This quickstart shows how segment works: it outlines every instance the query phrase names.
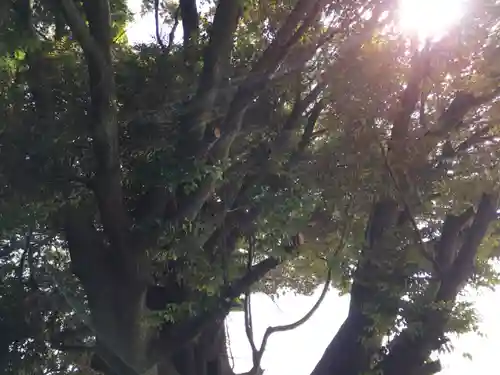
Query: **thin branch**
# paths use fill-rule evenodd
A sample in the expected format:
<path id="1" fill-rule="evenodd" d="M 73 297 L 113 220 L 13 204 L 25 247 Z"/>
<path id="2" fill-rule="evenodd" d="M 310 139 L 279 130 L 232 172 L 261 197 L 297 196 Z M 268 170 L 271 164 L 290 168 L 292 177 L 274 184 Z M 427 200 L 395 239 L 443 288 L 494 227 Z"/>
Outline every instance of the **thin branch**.
<path id="1" fill-rule="evenodd" d="M 429 128 L 428 127 L 427 120 L 425 111 L 426 107 L 426 100 L 427 96 L 422 90 L 420 95 L 419 112 L 419 125 L 425 129 Z"/>
<path id="2" fill-rule="evenodd" d="M 270 74 L 276 68 L 278 63 L 285 57 L 289 50 L 302 36 L 311 24 L 326 3 L 324 0 L 299 0 L 292 11 L 286 19 L 284 23 L 277 33 L 273 41 L 252 68 L 250 76 L 256 75 L 257 76 Z"/>
<path id="3" fill-rule="evenodd" d="M 234 370 L 235 365 L 234 356 L 232 350 L 231 338 L 229 332 L 228 328 L 228 324 L 227 320 L 225 320 L 224 325 L 224 333 L 226 336 L 226 342 L 227 352 L 228 358 L 230 362 L 230 366 L 231 370 Z"/>
<path id="4" fill-rule="evenodd" d="M 245 294 L 244 309 L 245 329 L 246 335 L 252 351 L 252 357 L 255 364 L 258 353 L 255 343 L 253 329 L 253 325 L 251 307 L 251 294 L 249 289 Z M 249 250 L 248 248 L 247 272 L 251 271 L 253 260 L 255 236 L 249 236 L 248 241 Z"/>
<path id="5" fill-rule="evenodd" d="M 251 370 L 243 375 L 254 375 L 258 374 L 261 362 L 268 340 L 273 333 L 289 331 L 294 329 L 300 326 L 310 319 L 320 306 L 326 296 L 332 279 L 332 271 L 330 267 L 328 267 L 327 277 L 320 297 L 310 310 L 300 319 L 293 323 L 285 325 L 273 327 L 268 327 L 265 332 L 259 349 L 257 350 L 256 346 L 253 340 L 253 334 L 251 331 L 251 324 L 249 330 L 246 332 L 252 349 L 253 357 L 253 366 Z M 335 256 L 339 254 L 345 246 L 350 227 L 350 223 L 346 221 L 339 243 L 333 253 Z M 345 210 L 346 215 L 347 217 L 351 208 L 352 208 L 353 200 L 350 200 Z M 244 308 L 248 308 L 249 317 L 251 317 L 250 303 Z M 249 325 L 245 324 L 246 329 Z"/>
<path id="6" fill-rule="evenodd" d="M 240 132 L 242 115 L 251 101 L 272 75 L 276 68 L 286 56 L 293 45 L 307 29 L 307 25 L 311 25 L 315 18 L 321 11 L 325 4 L 323 0 L 312 1 L 306 0 L 300 0 L 278 32 L 276 37 L 257 62 L 253 65 L 250 73 L 241 85 L 230 104 L 229 109 L 221 126 L 221 136 L 211 151 L 210 156 L 215 160 L 223 160 L 228 154 L 234 138 Z M 359 33 L 349 37 L 341 46 L 339 55 L 343 56 L 348 51 L 360 46 L 366 38 L 367 34 L 371 34 L 377 25 L 378 15 L 384 10 L 382 6 L 374 9 L 372 18 L 368 20 L 365 28 Z M 320 84 L 324 83 L 323 79 L 331 69 L 327 69 L 322 75 Z M 261 77 L 263 80 L 256 81 L 254 77 Z"/>
<path id="7" fill-rule="evenodd" d="M 272 334 L 280 332 L 284 332 L 292 330 L 297 328 L 307 322 L 317 310 L 321 305 L 329 289 L 330 284 L 332 276 L 331 268 L 328 269 L 327 277 L 322 291 L 319 298 L 313 306 L 303 317 L 292 323 L 280 326 L 268 327 L 265 332 L 260 347 L 257 351 L 256 356 L 254 356 L 254 360 L 253 367 L 247 375 L 253 375 L 257 372 L 260 367 L 261 361 L 269 339 Z"/>
<path id="8" fill-rule="evenodd" d="M 166 52 L 167 54 L 170 53 L 173 43 L 175 35 L 175 33 L 179 24 L 180 7 L 177 7 L 177 8 L 174 14 L 174 23 L 171 30 L 169 34 L 168 47 L 167 45 Z"/>
<path id="9" fill-rule="evenodd" d="M 159 0 L 154 0 L 154 7 L 155 27 L 155 33 L 157 41 L 163 51 L 164 51 L 168 48 L 164 45 L 160 32 L 159 17 Z"/>
<path id="10" fill-rule="evenodd" d="M 288 117 L 282 129 L 276 138 L 272 145 L 273 153 L 277 153 L 281 155 L 285 154 L 286 149 L 291 146 L 291 142 L 293 134 L 297 129 L 299 127 L 305 111 L 310 105 L 316 101 L 326 86 L 323 82 L 315 86 L 306 96 L 302 101 L 300 98 L 300 93 L 292 109 L 291 113 Z M 321 112 L 324 107 L 324 103 L 320 99 L 314 106 L 311 112 L 312 116 L 308 120 L 309 128 L 312 122 L 314 127 L 314 125 Z"/>
<path id="11" fill-rule="evenodd" d="M 245 332 L 249 343 L 251 348 L 253 361 L 255 363 L 258 356 L 258 351 L 255 343 L 254 336 L 253 327 L 253 323 L 251 307 L 251 295 L 248 291 L 245 296 L 244 307 Z"/>
<path id="12" fill-rule="evenodd" d="M 34 291 L 38 290 L 38 285 L 35 279 L 35 275 L 34 252 L 34 248 L 32 242 L 33 233 L 31 228 L 30 228 L 27 234 L 25 239 L 26 241 L 26 247 L 28 254 L 27 261 L 28 259 L 29 277 L 29 287 L 30 287 L 32 291 Z"/>

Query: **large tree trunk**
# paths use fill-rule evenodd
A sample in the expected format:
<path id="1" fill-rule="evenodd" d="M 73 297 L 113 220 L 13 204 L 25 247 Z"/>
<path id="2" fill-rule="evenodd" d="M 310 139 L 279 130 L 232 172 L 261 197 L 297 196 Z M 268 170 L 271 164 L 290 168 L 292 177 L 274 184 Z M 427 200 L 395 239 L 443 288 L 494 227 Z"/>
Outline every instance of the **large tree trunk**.
<path id="1" fill-rule="evenodd" d="M 97 339 L 97 347 L 92 362 L 92 368 L 107 375 L 139 375 L 155 369 L 151 374 L 164 375 L 233 375 L 227 356 L 226 335 L 224 324 L 224 317 L 215 316 L 193 340 L 180 338 L 176 329 L 180 324 L 185 329 L 186 320 L 173 324 L 165 322 L 159 326 L 147 324 L 147 311 L 146 295 L 148 287 L 138 275 L 126 270 L 122 262 L 105 262 L 100 261 L 100 265 L 93 268 L 86 268 L 86 272 L 78 272 L 86 293 L 91 316 L 91 323 Z"/>
<path id="2" fill-rule="evenodd" d="M 145 288 L 136 280 L 129 280 L 117 276 L 105 275 L 103 282 L 92 285 L 86 287 L 93 326 L 96 334 L 97 348 L 96 352 L 103 361 L 104 366 L 100 369 L 110 373 L 120 375 L 129 373 L 133 370 L 142 371 L 147 368 L 146 348 L 148 333 L 145 329 L 144 318 L 144 300 Z"/>
<path id="3" fill-rule="evenodd" d="M 228 359 L 226 341 L 226 330 L 223 322 L 218 321 L 214 321 L 208 329 L 200 335 L 198 339 L 181 348 L 170 356 L 166 356 L 159 364 L 158 369 L 158 375 L 234 375 Z"/>
<path id="4" fill-rule="evenodd" d="M 139 252 L 118 250 L 110 246 L 104 242 L 100 233 L 95 230 L 91 217 L 85 217 L 83 212 L 68 209 L 64 229 L 71 257 L 71 266 L 74 274 L 79 278 L 86 293 L 90 315 L 90 327 L 96 338 L 96 351 L 91 365 L 97 370 L 112 374 L 133 374 L 133 370 L 143 370 L 147 367 L 146 348 L 148 333 L 144 327 L 144 315 L 145 310 L 144 299 L 147 286 L 143 273 L 146 257 Z"/>
<path id="5" fill-rule="evenodd" d="M 404 286 L 404 276 L 397 270 L 397 253 L 386 244 L 391 243 L 399 224 L 401 213 L 397 203 L 391 199 L 385 199 L 375 203 L 371 217 L 367 225 L 365 247 L 362 251 L 353 280 L 349 313 L 345 321 L 327 348 L 323 356 L 313 371 L 312 375 L 359 375 L 370 368 L 370 363 L 380 347 L 383 335 L 393 322 L 398 310 L 399 292 Z M 391 285 L 391 290 L 384 288 L 384 284 Z M 374 316 L 380 317 L 375 322 Z"/>
<path id="6" fill-rule="evenodd" d="M 228 360 L 226 342 L 226 334 L 223 320 L 218 319 L 209 324 L 195 339 L 180 343 L 177 347 L 163 347 L 158 354 L 158 349 L 152 346 L 159 334 L 162 342 L 169 343 L 176 340 L 169 336 L 169 332 L 175 330 L 175 324 L 165 330 L 159 327 L 149 327 L 145 324 L 145 313 L 146 309 L 144 301 L 145 289 L 137 282 L 131 282 L 117 277 L 116 279 L 110 278 L 106 284 L 97 289 L 93 287 L 86 287 L 92 319 L 97 337 L 98 348 L 97 352 L 100 357 L 97 368 L 106 374 L 115 375 L 131 375 L 135 372 L 141 374 L 156 367 L 156 372 L 151 372 L 160 375 L 233 375 Z"/>

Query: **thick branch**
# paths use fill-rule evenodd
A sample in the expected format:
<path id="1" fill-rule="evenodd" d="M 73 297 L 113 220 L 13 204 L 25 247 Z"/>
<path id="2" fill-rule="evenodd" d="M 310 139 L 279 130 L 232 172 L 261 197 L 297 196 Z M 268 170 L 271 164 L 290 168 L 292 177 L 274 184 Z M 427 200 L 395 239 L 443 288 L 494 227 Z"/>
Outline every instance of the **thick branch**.
<path id="1" fill-rule="evenodd" d="M 273 159 L 276 160 L 275 154 L 280 155 L 284 155 L 292 145 L 291 144 L 292 137 L 294 133 L 299 127 L 303 118 L 303 115 L 307 108 L 315 101 L 325 88 L 326 84 L 320 83 L 314 87 L 314 88 L 303 100 L 299 99 L 294 105 L 291 113 L 287 119 L 282 129 L 275 140 L 272 145 Z M 320 101 L 314 105 L 312 112 L 312 117 L 309 121 L 313 120 L 314 125 L 321 112 L 324 107 L 324 104 Z"/>
<path id="2" fill-rule="evenodd" d="M 211 151 L 211 157 L 216 160 L 222 160 L 227 156 L 235 135 L 240 131 L 242 115 L 253 98 L 263 87 L 279 64 L 311 25 L 324 7 L 326 1 L 322 0 L 312 1 L 300 0 L 289 16 L 271 44 L 264 52 L 260 59 L 253 65 L 250 73 L 238 90 L 230 105 L 229 110 L 221 126 L 222 135 Z M 360 46 L 367 36 L 371 34 L 378 24 L 378 18 L 384 10 L 384 6 L 377 6 L 373 12 L 373 16 L 369 19 L 361 32 L 347 38 L 340 48 L 339 55 L 344 56 L 347 52 Z M 331 69 L 322 74 L 320 85 L 326 84 L 323 80 Z M 314 54 L 315 50 L 308 53 Z M 312 56 L 308 55 L 306 60 Z"/>
<path id="3" fill-rule="evenodd" d="M 162 37 L 160 32 L 159 13 L 159 0 L 154 0 L 154 7 L 155 27 L 155 31 L 157 43 L 160 45 L 161 49 L 165 51 L 166 50 L 166 46 L 164 45 Z"/>
<path id="4" fill-rule="evenodd" d="M 411 374 L 416 374 L 432 352 L 440 347 L 440 338 L 443 334 L 450 315 L 450 304 L 453 304 L 460 290 L 474 272 L 474 263 L 478 248 L 491 222 L 495 218 L 497 206 L 496 197 L 484 194 L 480 202 L 477 213 L 471 227 L 466 233 L 466 238 L 461 248 L 458 256 L 451 270 L 445 274 L 434 301 L 440 306 L 444 304 L 448 307 L 440 307 L 430 306 L 415 321 L 409 322 L 408 328 L 406 329 L 390 343 L 390 352 L 380 363 L 377 369 L 381 371 L 386 375 L 398 375 L 403 370 Z M 415 324 L 418 328 L 419 335 L 414 334 L 416 328 Z"/>
<path id="5" fill-rule="evenodd" d="M 183 33 L 184 52 L 185 50 L 186 63 L 190 64 L 194 63 L 191 60 L 193 56 L 192 53 L 195 46 L 196 46 L 199 32 L 199 16 L 197 8 L 196 0 L 180 0 L 179 5 L 180 15 L 182 19 Z"/>
<path id="6" fill-rule="evenodd" d="M 79 43 L 83 50 L 87 59 L 97 66 L 101 66 L 106 64 L 105 57 L 100 49 L 98 44 L 91 34 L 74 2 L 69 0 L 59 0 L 63 12 L 67 22 L 74 36 Z"/>
<path id="7" fill-rule="evenodd" d="M 442 283 L 438 293 L 437 298 L 445 301 L 453 299 L 458 293 L 460 289 L 468 279 L 473 275 L 477 250 L 487 231 L 491 222 L 496 218 L 497 203 L 497 199 L 494 195 L 483 194 L 479 204 L 477 213 L 472 224 L 465 234 L 465 239 L 451 268 Z"/>
<path id="8" fill-rule="evenodd" d="M 302 36 L 312 24 L 327 1 L 321 0 L 299 0 L 281 28 L 278 31 L 276 36 L 270 46 L 264 52 L 262 56 L 254 65 L 251 70 L 250 77 L 263 75 L 266 76 L 275 70 L 279 62 L 286 56 L 293 45 L 295 45 Z"/>
<path id="9" fill-rule="evenodd" d="M 95 192 L 104 229 L 115 247 L 124 250 L 127 246 L 127 240 L 125 236 L 130 226 L 128 214 L 124 204 L 121 183 L 120 160 L 119 152 L 117 114 L 114 74 L 111 59 L 111 39 L 110 10 L 108 1 L 94 0 L 85 1 L 83 5 L 89 25 L 88 28 L 74 2 L 70 0 L 59 0 L 71 30 L 82 47 L 87 60 L 90 82 L 91 106 L 90 117 L 94 152 L 97 162 L 96 171 Z"/>
<path id="10" fill-rule="evenodd" d="M 185 138 L 186 143 L 180 146 L 193 150 L 192 142 L 198 142 L 202 140 L 205 132 L 206 122 L 205 114 L 212 109 L 216 94 L 216 89 L 221 77 L 221 71 L 228 62 L 232 49 L 234 35 L 238 22 L 241 11 L 241 5 L 239 1 L 227 0 L 221 0 L 218 4 L 212 25 L 210 31 L 210 40 L 209 44 L 205 50 L 203 62 L 203 68 L 198 85 L 198 88 L 195 96 L 188 106 L 186 116 L 181 119 L 182 130 L 185 134 Z M 182 17 L 184 8 L 190 8 L 194 0 L 184 0 L 180 2 Z M 194 152 L 196 153 L 197 146 L 195 143 Z M 183 24 L 187 21 L 183 17 Z M 191 143 L 191 147 L 187 146 Z"/>
<path id="11" fill-rule="evenodd" d="M 264 87 L 279 64 L 320 13 L 326 2 L 322 0 L 312 1 L 300 0 L 281 28 L 273 41 L 260 58 L 253 66 L 249 75 L 239 87 L 220 126 L 221 132 L 220 136 L 215 143 L 205 143 L 206 150 L 201 153 L 204 157 L 206 154 L 213 163 L 226 160 L 234 140 L 241 129 L 243 116 L 248 105 L 259 91 Z M 202 181 L 193 201 L 189 201 L 190 206 L 187 211 L 190 215 L 196 215 L 206 199 L 214 189 L 217 182 L 216 175 L 210 175 Z M 341 48 L 343 54 L 354 46 L 358 47 L 373 30 L 377 24 L 378 18 L 384 7 L 376 7 L 373 16 L 367 23 L 365 28 L 358 34 L 346 41 Z M 197 135 L 201 134 L 202 129 L 197 129 Z M 319 91 L 324 83 L 320 82 Z M 259 77 L 258 81 L 254 77 Z"/>
<path id="12" fill-rule="evenodd" d="M 275 268 L 286 259 L 280 258 L 270 256 L 255 265 L 240 278 L 233 281 L 226 287 L 222 289 L 219 295 L 212 300 L 213 304 L 211 310 L 204 314 L 192 319 L 188 319 L 184 322 L 175 327 L 169 336 L 169 342 L 164 343 L 160 343 L 167 351 L 177 350 L 189 342 L 207 329 L 215 321 L 222 321 L 226 316 L 230 310 L 234 299 L 239 297 L 243 294 L 254 284 L 263 278 L 267 273 Z M 303 243 L 298 243 L 293 246 L 293 249 L 286 249 L 289 253 Z"/>
<path id="13" fill-rule="evenodd" d="M 422 139 L 424 147 L 424 155 L 427 155 L 441 141 L 454 131 L 458 130 L 463 123 L 464 117 L 472 110 L 491 101 L 500 94 L 500 87 L 488 93 L 480 96 L 476 96 L 470 93 L 461 91 L 457 92 L 454 99 L 453 99 L 448 107 L 439 117 L 436 129 L 428 130 Z"/>
<path id="14" fill-rule="evenodd" d="M 325 101 L 318 101 L 313 108 L 310 113 L 302 136 L 297 148 L 298 153 L 302 153 L 311 142 L 315 134 L 314 129 L 316 125 L 318 119 L 326 105 Z"/>

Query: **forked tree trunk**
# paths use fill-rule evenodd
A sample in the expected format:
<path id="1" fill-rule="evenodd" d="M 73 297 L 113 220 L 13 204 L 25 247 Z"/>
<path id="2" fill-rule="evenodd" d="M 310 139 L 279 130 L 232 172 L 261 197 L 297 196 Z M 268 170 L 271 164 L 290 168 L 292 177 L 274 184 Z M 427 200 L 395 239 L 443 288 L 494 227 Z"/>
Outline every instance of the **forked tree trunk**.
<path id="1" fill-rule="evenodd" d="M 224 320 L 217 320 L 210 324 L 193 340 L 168 349 L 159 349 L 151 346 L 161 329 L 147 325 L 147 310 L 145 303 L 146 288 L 138 279 L 122 277 L 116 270 L 100 276 L 96 274 L 92 283 L 84 283 L 88 298 L 93 327 L 97 337 L 97 353 L 94 357 L 93 368 L 107 375 L 142 375 L 146 373 L 161 375 L 234 375 L 227 357 L 226 336 Z M 161 338 L 166 342 L 175 342 L 167 334 Z"/>

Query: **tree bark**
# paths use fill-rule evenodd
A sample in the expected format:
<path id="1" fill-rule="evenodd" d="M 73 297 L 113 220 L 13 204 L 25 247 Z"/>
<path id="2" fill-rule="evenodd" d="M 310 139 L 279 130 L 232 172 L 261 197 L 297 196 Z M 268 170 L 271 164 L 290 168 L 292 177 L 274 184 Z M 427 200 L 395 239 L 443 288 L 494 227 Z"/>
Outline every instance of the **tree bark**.
<path id="1" fill-rule="evenodd" d="M 313 371 L 311 375 L 358 375 L 368 370 L 373 357 L 379 349 L 382 341 L 382 334 L 393 322 L 398 310 L 399 293 L 405 281 L 396 268 L 388 265 L 397 261 L 397 254 L 388 247 L 398 226 L 398 219 L 400 212 L 397 202 L 391 199 L 382 199 L 374 204 L 371 216 L 367 224 L 365 248 L 361 251 L 361 255 L 354 275 L 351 290 L 351 298 L 348 316 L 338 332 L 329 345 L 321 359 Z M 391 290 L 384 289 L 384 285 L 391 285 Z M 374 316 L 380 317 L 376 323 Z"/>
<path id="2" fill-rule="evenodd" d="M 143 321 L 144 317 L 144 307 L 143 300 L 146 289 L 139 282 L 119 277 L 104 277 L 103 281 L 86 287 L 93 326 L 97 336 L 97 353 L 104 361 L 112 374 L 118 373 L 123 374 L 131 373 L 131 369 L 142 373 L 148 366 L 146 355 L 147 332 L 144 331 Z"/>
<path id="3" fill-rule="evenodd" d="M 229 360 L 227 352 L 226 332 L 225 328 L 224 321 L 214 321 L 208 329 L 201 334 L 199 338 L 188 345 L 186 345 L 172 355 L 165 358 L 158 364 L 158 375 L 234 375 Z"/>

